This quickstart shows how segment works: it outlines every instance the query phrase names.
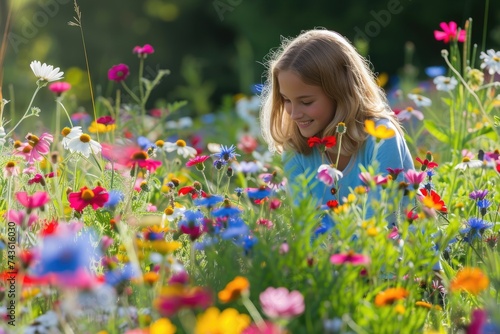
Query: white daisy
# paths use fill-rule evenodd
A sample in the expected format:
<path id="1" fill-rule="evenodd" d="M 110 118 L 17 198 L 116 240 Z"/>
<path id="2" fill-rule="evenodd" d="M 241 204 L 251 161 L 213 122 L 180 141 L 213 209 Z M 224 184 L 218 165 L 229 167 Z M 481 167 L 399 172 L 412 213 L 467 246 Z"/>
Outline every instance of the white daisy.
<path id="1" fill-rule="evenodd" d="M 492 49 L 491 49 L 486 52 L 481 52 L 480 57 L 483 61 L 484 62 L 480 65 L 481 69 L 488 68 L 488 71 L 491 76 L 495 73 L 499 73 L 500 75 L 500 51 L 496 51 L 496 52 Z"/>
<path id="2" fill-rule="evenodd" d="M 196 156 L 197 152 L 195 148 L 187 146 L 185 141 L 180 139 L 175 142 L 176 143 L 169 142 L 165 142 L 163 146 L 163 149 L 167 152 L 172 152 L 176 151 L 179 156 L 180 154 L 184 158 L 192 157 Z"/>
<path id="3" fill-rule="evenodd" d="M 97 154 L 101 152 L 102 148 L 101 144 L 96 141 L 92 140 L 88 134 L 83 133 L 79 136 L 73 138 L 67 143 L 67 147 L 71 152 L 75 152 L 79 153 L 88 158 L 92 154 Z"/>
<path id="4" fill-rule="evenodd" d="M 36 77 L 43 81 L 50 82 L 59 80 L 63 78 L 63 76 L 64 72 L 60 72 L 60 68 L 59 67 L 55 68 L 51 65 L 48 65 L 44 63 L 42 64 L 41 65 L 40 61 L 32 61 L 30 65 L 31 68 Z"/>
<path id="5" fill-rule="evenodd" d="M 468 168 L 477 168 L 482 166 L 483 165 L 483 161 L 479 160 L 472 160 L 468 157 L 464 157 L 461 163 L 457 164 L 454 169 L 465 170 Z"/>
<path id="6" fill-rule="evenodd" d="M 74 138 L 79 137 L 83 134 L 81 126 L 76 126 L 72 128 L 65 127 L 61 132 L 62 136 L 64 137 L 61 143 L 63 147 L 63 148 L 68 149 L 68 142 Z"/>
<path id="7" fill-rule="evenodd" d="M 428 98 L 418 94 L 410 94 L 412 93 L 408 94 L 408 98 L 412 100 L 416 105 L 418 107 L 426 107 L 431 106 L 432 103 L 431 99 Z"/>
<path id="8" fill-rule="evenodd" d="M 186 210 L 186 208 L 182 205 L 176 202 L 175 201 L 174 206 L 175 207 L 169 206 L 165 209 L 163 214 L 162 217 L 161 226 L 163 227 L 167 225 L 169 225 L 165 222 L 167 221 L 171 223 L 183 217 L 183 215 Z"/>
<path id="9" fill-rule="evenodd" d="M 440 91 L 450 91 L 454 89 L 458 83 L 458 82 L 455 77 L 436 76 L 433 81 L 436 86 L 436 89 Z"/>

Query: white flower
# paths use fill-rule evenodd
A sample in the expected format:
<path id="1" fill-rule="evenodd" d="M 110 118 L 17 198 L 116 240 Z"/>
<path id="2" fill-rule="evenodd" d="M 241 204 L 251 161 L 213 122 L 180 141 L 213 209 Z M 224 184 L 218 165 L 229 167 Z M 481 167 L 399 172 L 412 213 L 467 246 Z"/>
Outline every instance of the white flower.
<path id="1" fill-rule="evenodd" d="M 436 86 L 436 89 L 440 91 L 450 91 L 454 89 L 458 83 L 458 82 L 455 77 L 436 76 L 433 81 Z"/>
<path id="2" fill-rule="evenodd" d="M 491 49 L 486 52 L 481 52 L 480 58 L 484 62 L 480 65 L 481 69 L 488 68 L 488 71 L 491 76 L 495 73 L 499 73 L 500 75 L 500 51 L 496 51 L 496 52 L 492 49 Z"/>
<path id="3" fill-rule="evenodd" d="M 48 65 L 44 63 L 42 64 L 38 61 L 32 61 L 30 65 L 31 68 L 36 77 L 40 79 L 41 80 L 48 82 L 56 81 L 62 79 L 63 77 L 64 72 L 60 72 L 60 68 L 58 67 L 54 69 L 52 65 Z"/>
<path id="4" fill-rule="evenodd" d="M 96 141 L 92 140 L 88 134 L 83 133 L 79 136 L 76 136 L 70 140 L 67 144 L 67 148 L 72 152 L 76 152 L 88 158 L 92 154 L 97 154 L 101 152 L 102 148 L 101 144 Z"/>
<path id="5" fill-rule="evenodd" d="M 169 129 L 187 129 L 192 127 L 193 125 L 193 121 L 191 117 L 182 117 L 177 120 L 172 120 L 165 123 L 166 128 Z"/>
<path id="6" fill-rule="evenodd" d="M 64 138 L 63 138 L 61 143 L 63 147 L 63 148 L 68 149 L 68 144 L 73 138 L 80 137 L 83 133 L 81 129 L 81 126 L 76 126 L 72 128 L 65 127 L 61 132 Z"/>
<path id="7" fill-rule="evenodd" d="M 162 216 L 161 226 L 163 227 L 167 225 L 165 221 L 173 222 L 181 218 L 186 210 L 186 208 L 182 205 L 176 202 L 175 201 L 173 209 L 172 206 L 168 206 L 164 211 L 163 215 Z"/>
<path id="8" fill-rule="evenodd" d="M 466 170 L 468 168 L 477 168 L 482 166 L 483 165 L 483 161 L 479 160 L 472 160 L 468 157 L 464 157 L 461 163 L 457 164 L 454 169 Z"/>
<path id="9" fill-rule="evenodd" d="M 397 118 L 401 121 L 403 121 L 411 119 L 411 117 L 414 117 L 418 119 L 419 120 L 423 120 L 424 116 L 422 112 L 411 107 L 407 107 L 407 108 L 402 110 L 397 114 Z"/>
<path id="10" fill-rule="evenodd" d="M 418 94 L 410 94 L 412 93 L 408 94 L 408 98 L 412 100 L 416 105 L 418 107 L 426 107 L 431 106 L 432 103 L 431 99 L 428 98 Z"/>
<path id="11" fill-rule="evenodd" d="M 193 157 L 196 156 L 197 152 L 195 148 L 187 146 L 185 141 L 183 140 L 178 140 L 174 143 L 170 142 L 165 142 L 163 148 L 166 152 L 170 152 L 177 151 L 177 154 L 183 156 L 183 158 Z"/>

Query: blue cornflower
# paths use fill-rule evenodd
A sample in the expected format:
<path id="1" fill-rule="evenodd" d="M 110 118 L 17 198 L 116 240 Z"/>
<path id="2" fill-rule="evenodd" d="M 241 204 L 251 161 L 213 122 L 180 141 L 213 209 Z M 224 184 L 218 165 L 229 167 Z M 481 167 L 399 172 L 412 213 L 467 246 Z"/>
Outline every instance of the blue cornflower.
<path id="1" fill-rule="evenodd" d="M 152 148 L 156 149 L 158 147 L 147 138 L 143 136 L 139 136 L 137 139 L 137 142 L 140 147 L 143 151 L 147 151 L 148 149 Z"/>
<path id="2" fill-rule="evenodd" d="M 227 161 L 219 159 L 216 159 L 215 161 L 214 159 L 213 166 L 218 170 L 222 169 L 224 165 L 227 165 Z"/>
<path id="3" fill-rule="evenodd" d="M 194 211 L 192 210 L 186 210 L 183 214 L 184 218 L 180 221 L 180 223 L 189 224 L 189 223 L 198 225 L 199 224 L 200 224 L 204 216 L 202 212 L 199 210 Z"/>
<path id="4" fill-rule="evenodd" d="M 244 189 L 240 187 L 238 187 L 234 189 L 235 194 L 236 192 L 237 197 L 241 197 L 242 193 L 243 195 Z"/>
<path id="5" fill-rule="evenodd" d="M 224 206 L 220 208 L 212 210 L 212 215 L 216 217 L 226 217 L 238 215 L 241 213 L 241 210 L 238 208 L 230 205 Z"/>
<path id="6" fill-rule="evenodd" d="M 251 251 L 253 247 L 258 241 L 258 240 L 255 236 L 251 235 L 246 235 L 246 236 L 242 238 L 239 242 L 243 247 L 245 254 L 247 254 Z"/>
<path id="7" fill-rule="evenodd" d="M 220 150 L 220 152 L 214 154 L 214 156 L 221 160 L 228 161 L 232 160 L 236 158 L 236 156 L 240 156 L 241 155 L 236 153 L 236 148 L 234 145 L 228 146 L 221 145 Z"/>
<path id="8" fill-rule="evenodd" d="M 109 209 L 113 209 L 124 199 L 124 195 L 121 191 L 117 190 L 111 190 L 107 193 L 109 194 L 108 200 L 104 205 L 104 207 Z"/>
<path id="9" fill-rule="evenodd" d="M 78 269 L 83 269 L 87 270 L 90 266 L 91 262 L 97 259 L 100 255 L 98 249 L 92 246 L 92 237 L 90 232 L 84 232 L 77 236 L 76 232 L 68 230 L 57 234 L 45 237 L 39 254 L 39 262 L 33 270 L 35 275 L 41 276 L 53 273 L 56 274 L 66 274 L 77 273 Z"/>
<path id="10" fill-rule="evenodd" d="M 477 201 L 477 205 L 480 210 L 481 215 L 483 216 L 487 213 L 487 209 L 491 206 L 492 203 L 488 200 L 486 199 L 482 199 Z"/>
<path id="11" fill-rule="evenodd" d="M 222 196 L 218 195 L 207 195 L 207 197 L 198 198 L 194 200 L 194 204 L 198 206 L 203 206 L 209 208 L 211 208 L 218 203 L 222 202 L 224 199 Z"/>
<path id="12" fill-rule="evenodd" d="M 493 225 L 479 218 L 473 217 L 468 220 L 466 224 L 469 226 L 465 228 L 460 231 L 461 234 L 466 235 L 463 237 L 467 240 L 466 241 L 470 243 L 471 242 L 475 239 L 477 238 L 481 238 L 482 235 L 485 230 L 492 227 Z"/>
<path id="13" fill-rule="evenodd" d="M 325 214 L 321 219 L 320 225 L 319 226 L 315 231 L 314 233 L 316 237 L 329 231 L 330 230 L 334 227 L 335 223 L 331 216 L 327 214 Z"/>
<path id="14" fill-rule="evenodd" d="M 424 69 L 425 73 L 430 77 L 433 78 L 438 76 L 443 75 L 446 73 L 446 68 L 443 66 L 429 66 Z"/>
<path id="15" fill-rule="evenodd" d="M 132 280 L 130 279 L 136 278 L 140 276 L 140 270 L 134 265 L 130 263 L 126 263 L 122 268 L 118 268 L 108 272 L 104 273 L 105 282 L 110 285 L 115 286 L 122 282 Z"/>
<path id="16" fill-rule="evenodd" d="M 470 198 L 474 200 L 481 200 L 485 198 L 488 193 L 488 190 L 486 189 L 484 190 L 476 190 L 472 191 L 469 195 L 469 199 Z"/>
<path id="17" fill-rule="evenodd" d="M 258 188 L 247 188 L 247 194 L 249 198 L 259 200 L 263 199 L 270 196 L 272 192 L 272 188 L 271 190 L 270 188 L 265 186 L 262 186 Z"/>
<path id="18" fill-rule="evenodd" d="M 245 222 L 244 220 L 239 217 L 230 217 L 227 222 L 227 226 L 220 234 L 220 236 L 224 239 L 229 239 L 240 238 L 245 236 L 248 235 L 249 230 L 248 226 Z"/>

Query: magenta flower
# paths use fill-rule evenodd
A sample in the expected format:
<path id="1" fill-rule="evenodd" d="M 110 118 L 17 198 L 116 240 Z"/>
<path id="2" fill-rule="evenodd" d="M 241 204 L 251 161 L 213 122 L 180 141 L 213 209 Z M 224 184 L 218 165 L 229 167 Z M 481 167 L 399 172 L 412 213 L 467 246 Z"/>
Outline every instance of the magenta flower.
<path id="1" fill-rule="evenodd" d="M 440 23 L 440 26 L 443 31 L 435 30 L 434 32 L 434 36 L 436 40 L 440 41 L 441 40 L 445 42 L 443 43 L 448 43 L 451 41 L 457 40 L 459 42 L 464 42 L 465 40 L 466 34 L 465 30 L 460 30 L 459 34 L 458 32 L 457 34 L 457 25 L 455 22 L 451 21 L 449 23 L 443 22 Z"/>
<path id="2" fill-rule="evenodd" d="M 305 311 L 304 297 L 298 290 L 290 291 L 284 287 L 275 288 L 269 287 L 259 295 L 259 299 L 264 313 L 271 318 L 290 318 L 301 314 Z"/>
<path id="3" fill-rule="evenodd" d="M 346 253 L 335 254 L 330 257 L 330 263 L 339 265 L 349 263 L 347 264 L 358 265 L 364 265 L 369 264 L 370 260 L 370 258 L 369 257 L 362 254 L 357 254 L 352 251 L 350 251 Z"/>
<path id="4" fill-rule="evenodd" d="M 111 116 L 107 115 L 108 116 L 103 116 L 98 118 L 96 121 L 96 123 L 107 125 L 110 125 L 115 123 L 115 121 Z"/>
<path id="5" fill-rule="evenodd" d="M 119 65 L 115 65 L 108 70 L 108 79 L 114 81 L 119 82 L 123 81 L 128 77 L 129 73 L 129 67 L 125 64 L 117 64 Z"/>
<path id="6" fill-rule="evenodd" d="M 74 209 L 79 212 L 82 212 L 85 207 L 89 205 L 95 210 L 104 206 L 109 198 L 109 193 L 102 187 L 98 186 L 93 189 L 90 189 L 86 187 L 81 188 L 80 192 L 73 192 L 68 195 L 68 199 L 70 204 L 70 207 Z"/>
<path id="7" fill-rule="evenodd" d="M 419 188 L 419 186 L 424 180 L 426 176 L 426 172 L 424 171 L 418 172 L 414 170 L 411 169 L 404 173 L 405 178 L 407 179 L 409 183 L 413 185 L 413 187 L 415 190 Z"/>
<path id="8" fill-rule="evenodd" d="M 53 83 L 52 83 L 48 86 L 49 90 L 50 90 L 58 96 L 59 96 L 63 93 L 71 89 L 71 84 L 67 82 L 55 82 Z"/>
<path id="9" fill-rule="evenodd" d="M 30 211 L 32 209 L 42 207 L 49 201 L 49 194 L 43 191 L 40 191 L 30 196 L 25 192 L 20 192 L 16 193 L 16 197 L 19 202 Z"/>
<path id="10" fill-rule="evenodd" d="M 133 53 L 139 54 L 137 55 L 140 57 L 145 57 L 149 54 L 150 54 L 154 53 L 154 49 L 150 44 L 146 44 L 143 46 L 135 46 L 133 49 Z"/>
<path id="11" fill-rule="evenodd" d="M 243 330 L 242 334 L 283 334 L 288 333 L 287 331 L 283 329 L 277 324 L 273 323 L 269 321 L 265 321 L 258 324 L 254 323 L 252 324 L 248 327 Z"/>
<path id="12" fill-rule="evenodd" d="M 198 169 L 203 167 L 203 163 L 208 159 L 210 158 L 210 156 L 204 155 L 200 156 L 196 156 L 192 158 L 186 163 L 186 167 L 189 167 L 196 166 Z"/>

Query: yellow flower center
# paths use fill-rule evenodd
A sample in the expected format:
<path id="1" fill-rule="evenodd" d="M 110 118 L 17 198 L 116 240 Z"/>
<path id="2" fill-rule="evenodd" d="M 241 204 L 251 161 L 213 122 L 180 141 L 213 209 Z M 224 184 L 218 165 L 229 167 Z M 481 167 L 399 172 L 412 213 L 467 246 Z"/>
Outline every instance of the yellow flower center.
<path id="1" fill-rule="evenodd" d="M 164 145 L 164 141 L 162 140 L 157 140 L 155 143 L 155 145 L 159 147 L 163 147 Z"/>
<path id="2" fill-rule="evenodd" d="M 95 196 L 94 192 L 93 191 L 89 189 L 85 189 L 82 193 L 81 198 L 84 200 L 88 201 L 94 198 Z"/>
<path id="3" fill-rule="evenodd" d="M 16 166 L 16 163 L 12 161 L 9 161 L 8 163 L 7 161 L 6 168 L 12 168 Z"/>
<path id="4" fill-rule="evenodd" d="M 132 159 L 137 160 L 144 160 L 148 159 L 148 154 L 146 152 L 142 151 L 138 152 L 137 152 L 132 155 Z"/>
<path id="5" fill-rule="evenodd" d="M 470 162 L 470 158 L 468 157 L 464 157 L 462 161 L 462 162 L 466 163 Z"/>
<path id="6" fill-rule="evenodd" d="M 21 147 L 22 144 L 21 141 L 17 140 L 14 142 L 14 148 L 18 148 Z"/>
<path id="7" fill-rule="evenodd" d="M 186 146 L 186 142 L 184 140 L 180 139 L 176 141 L 176 145 L 180 147 L 184 147 Z"/>
<path id="8" fill-rule="evenodd" d="M 61 133 L 65 138 L 71 131 L 71 129 L 67 127 L 64 127 L 61 132 Z"/>
<path id="9" fill-rule="evenodd" d="M 174 213 L 174 209 L 173 208 L 169 206 L 170 207 L 167 207 L 164 211 L 165 214 L 168 215 L 172 215 Z"/>
<path id="10" fill-rule="evenodd" d="M 91 138 L 88 134 L 82 134 L 80 137 L 80 141 L 84 143 L 86 143 L 90 142 Z"/>
<path id="11" fill-rule="evenodd" d="M 31 152 L 32 148 L 32 146 L 31 145 L 27 145 L 24 147 L 22 152 L 26 154 Z"/>
<path id="12" fill-rule="evenodd" d="M 411 112 L 415 109 L 411 107 L 407 107 L 406 110 L 409 112 Z"/>
<path id="13" fill-rule="evenodd" d="M 35 146 L 39 141 L 39 139 L 36 135 L 30 134 L 27 138 L 29 143 L 31 146 Z"/>
<path id="14" fill-rule="evenodd" d="M 500 57 L 495 56 L 491 59 L 496 62 L 500 62 Z"/>

